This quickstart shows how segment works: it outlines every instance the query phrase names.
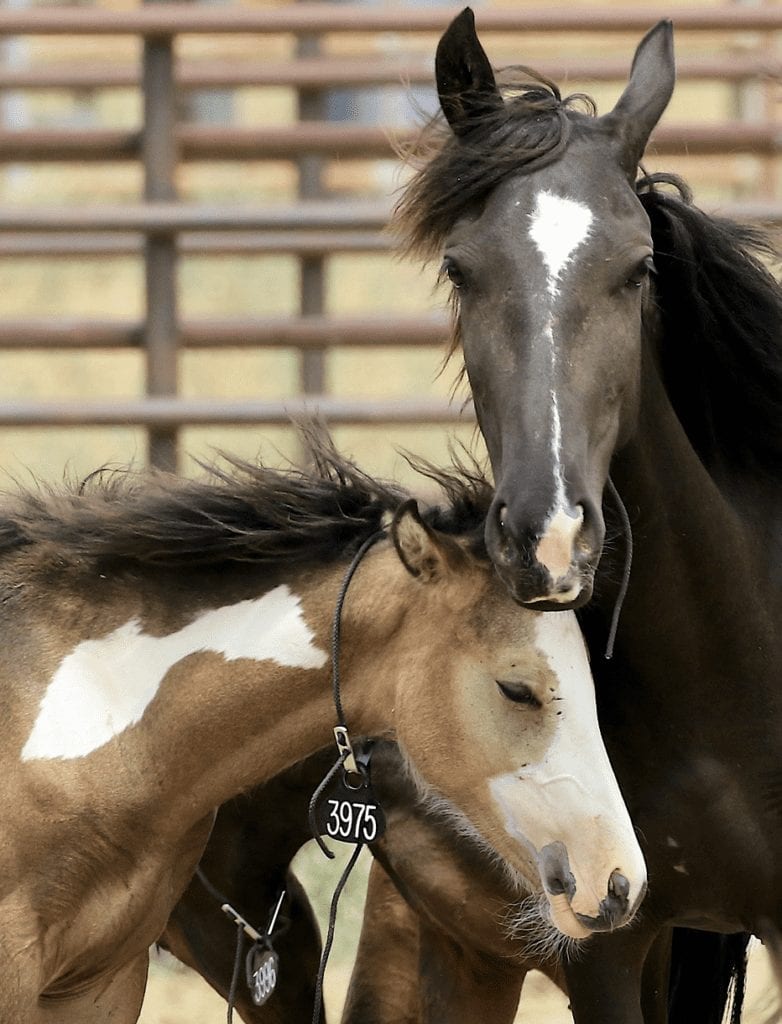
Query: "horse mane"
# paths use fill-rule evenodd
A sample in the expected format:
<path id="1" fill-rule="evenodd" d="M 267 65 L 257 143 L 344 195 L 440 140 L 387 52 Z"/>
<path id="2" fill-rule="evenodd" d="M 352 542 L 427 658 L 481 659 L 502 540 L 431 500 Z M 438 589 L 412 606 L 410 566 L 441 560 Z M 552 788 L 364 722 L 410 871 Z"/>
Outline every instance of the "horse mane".
<path id="1" fill-rule="evenodd" d="M 480 206 L 489 194 L 505 179 L 520 172 L 529 173 L 557 160 L 568 144 L 574 124 L 594 115 L 596 108 L 592 99 L 582 93 L 563 98 L 556 84 L 529 68 L 518 66 L 506 69 L 497 80 L 505 102 L 498 109 L 476 116 L 473 124 L 457 137 L 450 129 L 441 114 L 437 114 L 423 125 L 417 139 L 399 153 L 415 170 L 394 210 L 394 229 L 406 254 L 426 260 L 437 256 L 450 229 L 464 215 Z M 572 109 L 579 104 L 583 107 L 583 112 Z"/>
<path id="2" fill-rule="evenodd" d="M 212 567 L 239 562 L 284 566 L 326 564 L 353 552 L 365 539 L 386 525 L 389 517 L 411 494 L 395 484 L 376 480 L 339 453 L 323 429 L 302 429 L 308 468 L 275 469 L 222 454 L 220 464 L 202 465 L 208 476 L 197 480 L 158 472 L 98 471 L 80 485 L 29 487 L 8 497 L 6 507 L 0 510 L 0 553 L 40 544 L 64 562 L 78 561 L 90 566 L 123 563 L 195 568 Z M 466 537 L 475 556 L 486 559 L 481 533 L 493 490 L 476 462 L 454 455 L 451 470 L 439 470 L 424 461 L 410 458 L 410 464 L 444 492 L 447 503 L 422 509 L 423 520 L 439 531 Z"/>
<path id="3" fill-rule="evenodd" d="M 681 180 L 671 175 L 657 175 L 639 180 L 636 191 L 651 221 L 655 260 L 654 295 L 662 324 L 657 343 L 661 372 L 666 392 L 695 450 L 708 470 L 722 464 L 741 471 L 757 471 L 779 478 L 782 453 L 782 289 L 765 265 L 777 257 L 767 237 L 758 229 L 706 214 L 692 204 L 691 193 Z M 673 193 L 656 188 L 660 183 L 673 186 Z"/>

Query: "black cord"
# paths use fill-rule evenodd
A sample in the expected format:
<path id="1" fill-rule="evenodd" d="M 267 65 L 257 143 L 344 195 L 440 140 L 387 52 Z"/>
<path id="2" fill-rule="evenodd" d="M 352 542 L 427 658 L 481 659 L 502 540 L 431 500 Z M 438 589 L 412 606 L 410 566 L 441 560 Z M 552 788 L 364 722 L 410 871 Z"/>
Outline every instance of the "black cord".
<path id="1" fill-rule="evenodd" d="M 326 967 L 333 943 L 336 923 L 336 919 L 339 899 L 350 874 L 360 854 L 364 847 L 364 843 L 357 843 L 334 891 L 330 907 L 327 936 L 323 949 L 317 976 L 312 1024 L 319 1024 L 322 1011 L 323 993 L 323 986 Z"/>
<path id="2" fill-rule="evenodd" d="M 195 870 L 195 874 L 203 886 L 212 897 L 220 904 L 230 904 L 230 900 L 219 890 L 215 887 L 207 877 L 199 864 Z"/>
<path id="3" fill-rule="evenodd" d="M 379 530 L 367 538 L 361 545 L 354 556 L 341 583 L 336 602 L 332 626 L 332 640 L 331 645 L 333 696 L 338 725 L 347 731 L 347 726 L 341 699 L 341 686 L 339 656 L 341 636 L 341 616 L 348 588 L 359 565 L 369 548 L 386 535 L 384 530 Z M 333 943 L 339 898 L 350 874 L 363 848 L 364 843 L 357 843 L 335 889 L 330 907 L 327 936 L 323 949 L 317 976 L 313 1017 L 313 1024 L 319 1024 L 323 1001 L 323 985 L 326 967 Z M 320 835 L 315 816 L 317 804 L 324 790 L 344 764 L 348 754 L 347 750 L 341 752 L 339 757 L 312 796 L 308 812 L 311 831 L 320 848 L 329 859 L 334 859 L 334 854 L 325 844 Z"/>
<path id="4" fill-rule="evenodd" d="M 340 685 L 339 653 L 341 634 L 341 615 L 347 591 L 354 574 L 364 556 L 371 546 L 385 536 L 385 531 L 379 530 L 365 540 L 357 551 L 343 579 L 337 598 L 332 628 L 332 642 L 331 646 L 332 662 L 332 675 L 334 702 L 339 726 L 345 727 L 346 723 L 341 700 Z"/>
<path id="5" fill-rule="evenodd" d="M 227 1024 L 232 1024 L 233 1018 L 233 1010 L 235 1003 L 236 997 L 243 950 L 244 929 L 241 921 L 237 926 L 237 937 L 235 957 L 231 981 L 227 999 Z"/>
<path id="6" fill-rule="evenodd" d="M 606 485 L 618 509 L 624 530 L 626 551 L 623 577 L 614 607 L 604 658 L 609 661 L 613 657 L 615 641 L 622 607 L 628 590 L 633 556 L 633 541 L 631 523 L 625 506 L 613 482 L 609 475 Z"/>
<path id="7" fill-rule="evenodd" d="M 334 859 L 334 854 L 326 845 L 320 834 L 315 815 L 318 803 L 322 794 L 338 771 L 344 764 L 348 751 L 342 753 L 314 792 L 309 803 L 308 816 L 311 833 L 321 850 L 328 859 Z"/>

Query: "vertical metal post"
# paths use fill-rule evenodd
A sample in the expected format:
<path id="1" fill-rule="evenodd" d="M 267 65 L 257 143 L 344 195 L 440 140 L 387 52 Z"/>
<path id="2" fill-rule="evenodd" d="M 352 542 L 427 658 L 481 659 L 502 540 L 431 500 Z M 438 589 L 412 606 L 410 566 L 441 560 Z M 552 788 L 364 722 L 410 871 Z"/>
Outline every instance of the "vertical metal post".
<path id="1" fill-rule="evenodd" d="M 145 199 L 149 201 L 170 201 L 176 198 L 175 179 L 177 160 L 175 134 L 176 108 L 173 44 L 173 36 L 145 38 L 143 54 L 144 121 L 142 135 L 142 151 Z M 146 387 L 148 395 L 175 395 L 177 391 L 177 351 L 178 341 L 176 261 L 176 239 L 174 234 L 147 236 L 145 244 L 146 312 L 144 339 L 146 358 Z M 148 437 L 148 455 L 150 464 L 173 472 L 177 467 L 177 427 L 151 428 Z"/>
<path id="2" fill-rule="evenodd" d="M 773 119 L 774 102 L 771 90 L 777 88 L 770 78 L 764 78 L 763 80 L 755 79 L 748 81 L 744 80 L 738 83 L 735 90 L 736 102 L 736 115 L 741 121 L 752 122 L 759 122 Z M 752 183 L 752 195 L 756 196 L 759 191 L 768 198 L 773 198 L 776 193 L 776 178 L 777 160 L 774 155 L 756 155 L 752 159 L 753 165 L 759 169 Z M 756 53 L 769 57 L 773 55 L 773 34 L 757 32 L 753 34 L 753 48 Z M 764 0 L 733 0 L 738 7 L 765 7 Z"/>
<path id="3" fill-rule="evenodd" d="M 323 313 L 325 308 L 325 261 L 323 256 L 300 256 L 300 314 L 305 315 L 315 315 Z M 309 348 L 300 352 L 300 390 L 306 394 L 322 394 L 325 389 L 325 348 Z M 308 154 L 299 160 L 299 196 L 306 199 L 317 198 L 323 196 L 322 167 L 322 158 Z M 316 89 L 300 89 L 298 96 L 298 120 L 321 120 L 325 114 L 323 91 Z M 313 34 L 299 36 L 297 43 L 297 56 L 304 58 L 316 56 L 320 50 L 320 37 Z"/>

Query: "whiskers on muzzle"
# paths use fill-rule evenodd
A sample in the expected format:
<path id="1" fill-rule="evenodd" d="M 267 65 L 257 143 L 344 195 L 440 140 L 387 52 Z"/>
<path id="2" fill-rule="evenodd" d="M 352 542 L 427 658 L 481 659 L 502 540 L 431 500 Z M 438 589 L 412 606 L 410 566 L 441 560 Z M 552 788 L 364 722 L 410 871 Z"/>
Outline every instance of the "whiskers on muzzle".
<path id="1" fill-rule="evenodd" d="M 519 942 L 523 947 L 519 954 L 522 958 L 552 963 L 575 959 L 581 950 L 582 940 L 572 938 L 564 934 L 552 924 L 549 914 L 549 905 L 545 892 L 527 894 L 516 904 L 509 906 L 502 922 L 504 933 L 509 939 Z"/>

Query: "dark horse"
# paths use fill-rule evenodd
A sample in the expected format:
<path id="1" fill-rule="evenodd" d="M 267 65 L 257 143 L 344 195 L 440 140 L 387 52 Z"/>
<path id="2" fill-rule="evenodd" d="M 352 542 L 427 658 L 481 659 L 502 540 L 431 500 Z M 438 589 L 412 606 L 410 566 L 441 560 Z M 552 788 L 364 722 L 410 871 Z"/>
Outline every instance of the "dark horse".
<path id="1" fill-rule="evenodd" d="M 602 729 L 648 859 L 651 883 L 642 918 L 631 930 L 595 937 L 565 969 L 575 1020 L 581 1024 L 651 1024 L 666 1020 L 666 1001 L 658 995 L 659 972 L 643 971 L 673 925 L 724 933 L 755 932 L 775 949 L 782 924 L 782 732 L 780 589 L 782 562 L 782 291 L 762 263 L 768 251 L 756 231 L 701 213 L 682 186 L 636 175 L 648 137 L 666 106 L 675 83 L 671 25 L 660 22 L 639 44 L 628 84 L 613 111 L 599 118 L 562 98 L 554 85 L 541 80 L 500 90 L 467 8 L 450 26 L 437 49 L 437 83 L 447 125 L 400 202 L 400 224 L 412 253 L 439 260 L 454 289 L 455 327 L 496 480 L 496 496 L 487 527 L 487 544 L 498 571 L 518 600 L 544 608 L 580 605 L 595 593 L 583 616 L 597 682 Z M 634 558 L 612 661 L 603 658 L 625 563 L 626 530 L 604 547 L 604 490 L 609 473 L 633 523 Z M 691 992 L 684 969 L 677 978 L 671 1020 L 692 1022 L 720 1019 L 708 1009 L 707 992 Z M 681 932 L 673 952 L 691 965 L 719 943 L 709 935 Z"/>

